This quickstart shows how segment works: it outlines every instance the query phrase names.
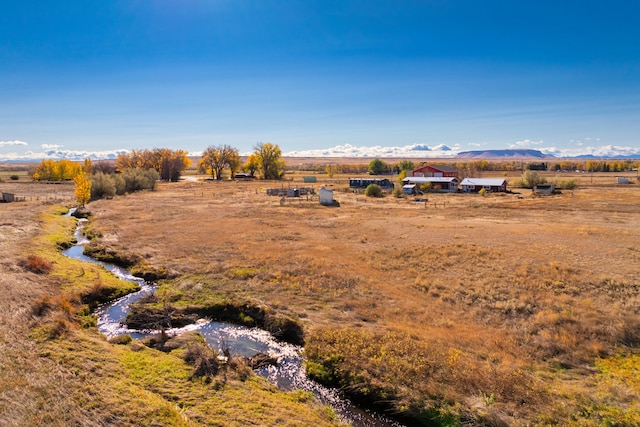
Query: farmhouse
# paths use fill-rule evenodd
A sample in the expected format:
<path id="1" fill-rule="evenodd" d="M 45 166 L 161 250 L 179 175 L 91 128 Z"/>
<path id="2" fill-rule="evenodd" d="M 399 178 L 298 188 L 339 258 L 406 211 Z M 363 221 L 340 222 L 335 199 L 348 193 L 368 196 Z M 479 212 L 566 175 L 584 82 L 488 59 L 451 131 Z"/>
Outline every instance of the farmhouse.
<path id="1" fill-rule="evenodd" d="M 453 177 L 407 177 L 403 179 L 403 186 L 414 184 L 418 187 L 424 184 L 431 184 L 431 191 L 440 192 L 457 192 L 459 182 L 457 178 Z"/>
<path id="2" fill-rule="evenodd" d="M 462 192 L 478 192 L 483 189 L 489 192 L 506 192 L 507 188 L 507 182 L 505 179 L 497 178 L 466 178 L 461 182 Z"/>
<path id="3" fill-rule="evenodd" d="M 389 179 L 373 178 L 349 178 L 349 184 L 350 188 L 365 188 L 371 184 L 375 184 L 379 186 L 384 189 L 393 189 L 394 185 Z"/>
<path id="4" fill-rule="evenodd" d="M 447 177 L 458 178 L 458 172 L 457 168 L 450 167 L 444 166 L 436 166 L 424 165 L 410 172 L 409 172 L 408 176 L 413 177 Z"/>

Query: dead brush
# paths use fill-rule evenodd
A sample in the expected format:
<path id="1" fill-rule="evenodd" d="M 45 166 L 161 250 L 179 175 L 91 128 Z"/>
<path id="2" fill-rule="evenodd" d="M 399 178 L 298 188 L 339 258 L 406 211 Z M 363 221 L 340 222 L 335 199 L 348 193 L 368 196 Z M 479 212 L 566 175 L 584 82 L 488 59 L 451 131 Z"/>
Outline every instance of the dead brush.
<path id="1" fill-rule="evenodd" d="M 183 358 L 186 362 L 194 367 L 194 370 L 189 379 L 191 379 L 198 377 L 204 377 L 209 380 L 217 375 L 220 369 L 221 363 L 221 358 L 217 351 L 213 350 L 203 343 L 190 343 L 188 344 L 184 353 Z"/>
<path id="2" fill-rule="evenodd" d="M 34 316 L 41 317 L 48 313 L 55 305 L 53 299 L 50 295 L 45 295 L 38 298 L 32 303 L 31 310 Z"/>
<path id="3" fill-rule="evenodd" d="M 24 269 L 33 273 L 38 274 L 46 274 L 50 273 L 53 269 L 53 263 L 50 261 L 38 255 L 34 254 L 28 255 L 26 260 L 23 260 L 20 264 Z"/>
<path id="4" fill-rule="evenodd" d="M 72 323 L 64 316 L 58 316 L 53 319 L 53 321 L 47 324 L 47 335 L 49 339 L 56 339 L 66 334 L 72 327 Z"/>
<path id="5" fill-rule="evenodd" d="M 31 306 L 32 314 L 38 317 L 43 317 L 50 313 L 55 313 L 69 321 L 71 321 L 75 318 L 79 305 L 79 301 L 74 296 L 66 294 L 60 294 L 52 296 L 45 295 L 36 299 Z"/>
<path id="6" fill-rule="evenodd" d="M 226 343 L 222 343 L 223 349 L 221 355 L 218 351 L 211 349 L 205 342 L 191 342 L 187 344 L 183 357 L 186 362 L 195 368 L 189 379 L 199 378 L 204 378 L 205 382 L 209 383 L 213 382 L 216 388 L 224 386 L 230 378 L 244 381 L 252 375 L 252 370 L 242 357 L 235 357 L 231 355 Z"/>

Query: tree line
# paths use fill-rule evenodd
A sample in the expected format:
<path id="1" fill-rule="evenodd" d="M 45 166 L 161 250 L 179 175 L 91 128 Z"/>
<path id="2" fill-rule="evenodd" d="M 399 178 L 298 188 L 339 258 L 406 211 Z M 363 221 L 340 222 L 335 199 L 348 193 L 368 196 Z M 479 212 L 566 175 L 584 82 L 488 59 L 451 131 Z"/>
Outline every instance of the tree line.
<path id="1" fill-rule="evenodd" d="M 282 153 L 278 145 L 270 143 L 260 143 L 254 146 L 254 152 L 248 156 L 245 163 L 241 164 L 239 153 L 237 149 L 228 145 L 211 146 L 206 149 L 198 163 L 198 172 L 211 175 L 211 179 L 218 180 L 223 179 L 223 172 L 228 171 L 230 178 L 234 179 L 237 173 L 241 170 L 253 177 L 257 172 L 261 172 L 263 179 L 274 180 L 282 178 L 285 172 L 285 164 L 282 158 Z"/>
<path id="2" fill-rule="evenodd" d="M 402 160 L 397 163 L 389 163 L 379 159 L 373 159 L 369 163 L 351 164 L 336 163 L 332 164 L 316 164 L 310 163 L 297 165 L 290 169 L 297 170 L 323 172 L 327 173 L 330 177 L 337 173 L 384 175 L 400 174 L 404 171 L 410 171 L 425 165 L 438 166 L 444 166 L 457 169 L 461 176 L 469 176 L 478 175 L 484 172 L 496 171 L 505 172 L 536 170 L 567 171 L 598 172 L 625 172 L 636 170 L 640 165 L 640 161 L 628 159 L 620 160 L 591 160 L 585 161 L 567 160 L 547 161 L 540 163 L 532 163 L 521 161 L 501 161 L 475 160 L 459 162 L 454 161 L 444 162 L 435 161 L 431 162 L 421 162 L 417 164 L 410 160 Z"/>
<path id="3" fill-rule="evenodd" d="M 65 159 L 57 161 L 51 160 L 44 160 L 30 171 L 31 178 L 38 181 L 74 181 L 76 198 L 81 206 L 85 205 L 88 201 L 128 193 L 145 189 L 153 189 L 158 180 L 173 182 L 178 181 L 184 170 L 191 166 L 187 151 L 162 148 L 155 149 L 134 150 L 119 155 L 115 162 L 104 161 L 92 162 L 88 157 L 83 164 Z M 284 176 L 285 165 L 280 148 L 274 143 L 259 143 L 254 146 L 254 152 L 248 156 L 246 163 L 242 164 L 238 150 L 228 145 L 211 146 L 205 149 L 198 163 L 198 170 L 202 173 L 210 174 L 213 180 L 221 180 L 226 170 L 232 180 L 240 170 L 254 176 L 260 171 L 263 179 L 279 179 Z"/>
<path id="4" fill-rule="evenodd" d="M 76 195 L 81 206 L 91 200 L 123 194 L 144 189 L 153 189 L 157 180 L 178 181 L 184 170 L 192 165 L 186 150 L 156 149 L 133 150 L 119 155 L 115 161 L 97 161 L 93 164 L 89 158 L 82 164 L 68 160 L 44 160 L 30 171 L 31 179 L 43 181 L 74 181 L 76 185 Z M 257 143 L 253 151 L 242 164 L 238 149 L 228 145 L 209 146 L 204 151 L 197 165 L 198 172 L 210 175 L 212 180 L 220 180 L 227 175 L 233 180 L 241 170 L 253 178 L 260 174 L 261 178 L 271 180 L 281 179 L 285 172 L 285 163 L 278 145 L 270 143 Z M 545 168 L 558 171 L 619 172 L 635 170 L 640 166 L 640 161 L 628 160 L 588 160 L 583 162 L 574 160 L 562 160 L 531 164 L 520 161 L 499 161 L 475 160 L 460 162 L 428 162 L 436 167 L 440 165 L 457 168 L 461 175 L 470 176 L 487 171 L 513 171 Z M 323 171 L 330 177 L 337 173 L 384 175 L 396 174 L 403 177 L 410 171 L 428 163 L 415 164 L 410 160 L 402 160 L 395 164 L 387 163 L 380 159 L 373 159 L 367 164 L 336 164 L 322 165 L 308 164 L 296 166 L 292 169 Z"/>

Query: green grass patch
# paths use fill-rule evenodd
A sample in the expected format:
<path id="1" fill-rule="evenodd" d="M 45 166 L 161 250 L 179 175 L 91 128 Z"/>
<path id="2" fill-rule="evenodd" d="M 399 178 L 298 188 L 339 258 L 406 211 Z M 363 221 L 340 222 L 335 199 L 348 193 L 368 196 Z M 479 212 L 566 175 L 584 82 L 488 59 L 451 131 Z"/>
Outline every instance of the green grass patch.
<path id="1" fill-rule="evenodd" d="M 44 261 L 52 264 L 52 271 L 46 275 L 59 284 L 60 295 L 41 297 L 34 306 L 34 314 L 40 316 L 42 322 L 32 330 L 31 336 L 38 344 L 39 356 L 51 359 L 68 380 L 68 399 L 90 414 L 95 423 L 100 425 L 227 426 L 261 425 L 298 426 L 302 425 L 333 426 L 340 425 L 332 411 L 317 403 L 305 392 L 282 392 L 262 378 L 243 371 L 242 380 L 229 373 L 222 381 L 209 381 L 203 377 L 193 376 L 194 368 L 183 360 L 184 350 L 180 348 L 167 353 L 158 351 L 126 338 L 109 343 L 94 327 L 82 328 L 78 326 L 88 314 L 87 305 L 77 308 L 77 300 L 93 294 L 93 299 L 116 297 L 134 289 L 135 284 L 118 279 L 100 267 L 67 258 L 59 252 L 75 228 L 75 218 L 60 216 L 64 209 L 56 208 L 48 211 L 40 217 L 43 233 L 33 241 L 30 250 Z M 248 314 L 244 321 L 251 321 Z"/>
<path id="2" fill-rule="evenodd" d="M 595 402 L 584 406 L 583 412 L 590 416 L 587 418 L 595 419 L 599 425 L 608 426 L 640 426 L 640 354 L 619 354 L 608 358 L 600 359 L 595 363 L 597 367 L 602 372 L 599 378 Z"/>
<path id="3" fill-rule="evenodd" d="M 299 426 L 303 425 L 326 426 L 340 425 L 332 411 L 316 403 L 309 393 L 300 391 L 282 392 L 261 377 L 251 375 L 243 381 L 236 379 L 229 372 L 224 383 L 209 382 L 199 377 L 192 377 L 193 367 L 184 362 L 181 349 L 166 353 L 133 343 L 129 345 L 111 345 L 94 332 L 85 330 L 73 330 L 61 338 L 47 341 L 43 346 L 47 355 L 78 377 L 80 386 L 69 395 L 84 408 L 96 415 L 96 421 L 103 424 L 185 426 L 201 425 L 222 426 L 266 425 Z"/>
<path id="4" fill-rule="evenodd" d="M 251 267 L 244 268 L 234 268 L 230 269 L 227 273 L 228 277 L 234 279 L 245 280 L 250 279 L 254 277 L 259 273 L 258 269 Z"/>
<path id="5" fill-rule="evenodd" d="M 640 394 L 640 354 L 622 354 L 603 359 L 599 359 L 596 364 L 602 373 L 603 377 L 612 379 L 627 387 L 635 393 Z"/>
<path id="6" fill-rule="evenodd" d="M 32 253 L 27 255 L 26 259 L 37 257 L 40 263 L 52 265 L 49 275 L 57 280 L 63 293 L 77 297 L 82 302 L 92 308 L 103 302 L 109 301 L 137 290 L 137 284 L 121 280 L 97 264 L 91 264 L 69 258 L 60 252 L 76 243 L 72 235 L 77 225 L 76 218 L 64 216 L 68 209 L 60 206 L 55 206 L 40 215 L 40 222 L 43 229 L 43 234 L 36 238 L 31 245 Z"/>

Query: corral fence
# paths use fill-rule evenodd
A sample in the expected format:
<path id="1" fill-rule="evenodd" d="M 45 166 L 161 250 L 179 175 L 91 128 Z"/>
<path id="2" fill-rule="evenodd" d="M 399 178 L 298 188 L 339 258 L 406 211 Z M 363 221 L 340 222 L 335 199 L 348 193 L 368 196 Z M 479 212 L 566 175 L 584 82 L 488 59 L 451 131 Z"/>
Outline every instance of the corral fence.
<path id="1" fill-rule="evenodd" d="M 2 197 L 0 199 L 0 203 L 22 202 L 33 201 L 65 201 L 74 200 L 77 198 L 73 195 L 61 194 L 39 195 L 17 195 L 13 194 L 9 197 L 6 193 L 2 193 Z"/>

